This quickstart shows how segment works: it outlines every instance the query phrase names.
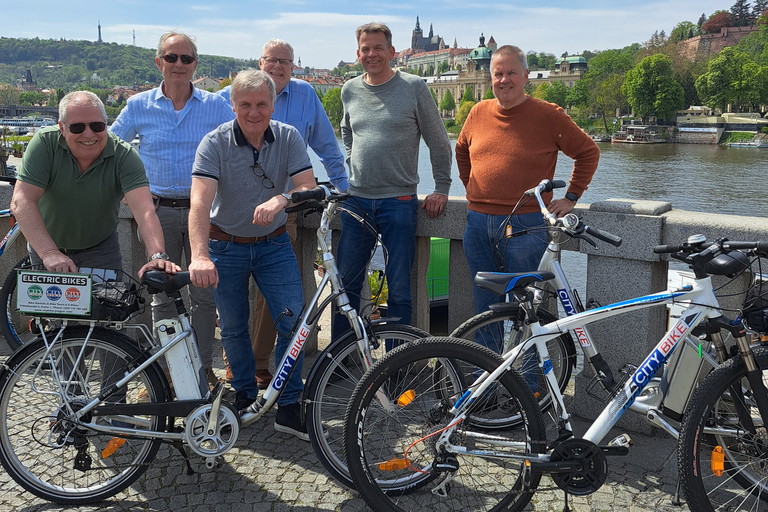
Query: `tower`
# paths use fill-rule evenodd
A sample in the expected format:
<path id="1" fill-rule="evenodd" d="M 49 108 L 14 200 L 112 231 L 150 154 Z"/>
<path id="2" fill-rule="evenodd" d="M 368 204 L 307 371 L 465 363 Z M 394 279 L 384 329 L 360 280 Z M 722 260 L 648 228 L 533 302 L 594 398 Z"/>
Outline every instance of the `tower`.
<path id="1" fill-rule="evenodd" d="M 420 40 L 423 36 L 423 32 L 420 26 L 419 18 L 417 14 L 416 25 L 412 33 L 412 43 L 411 48 L 414 49 L 418 46 Z"/>
<path id="2" fill-rule="evenodd" d="M 101 29 L 100 20 L 98 22 L 98 43 L 102 43 L 103 42 L 101 33 Z"/>

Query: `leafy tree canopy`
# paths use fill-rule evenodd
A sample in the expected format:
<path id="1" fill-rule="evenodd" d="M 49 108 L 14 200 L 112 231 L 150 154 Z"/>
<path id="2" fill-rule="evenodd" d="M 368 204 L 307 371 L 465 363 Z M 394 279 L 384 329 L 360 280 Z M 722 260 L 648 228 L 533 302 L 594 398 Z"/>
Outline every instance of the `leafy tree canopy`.
<path id="1" fill-rule="evenodd" d="M 621 90 L 626 96 L 636 115 L 640 117 L 646 117 L 653 114 L 662 119 L 669 119 L 674 116 L 676 110 L 684 107 L 684 92 L 682 86 L 674 80 L 674 75 L 671 59 L 664 54 L 656 54 L 644 59 L 628 72 Z"/>
<path id="2" fill-rule="evenodd" d="M 452 94 L 450 90 L 447 90 L 441 102 L 440 101 L 439 109 L 442 111 L 453 111 L 456 107 L 455 101 Z"/>

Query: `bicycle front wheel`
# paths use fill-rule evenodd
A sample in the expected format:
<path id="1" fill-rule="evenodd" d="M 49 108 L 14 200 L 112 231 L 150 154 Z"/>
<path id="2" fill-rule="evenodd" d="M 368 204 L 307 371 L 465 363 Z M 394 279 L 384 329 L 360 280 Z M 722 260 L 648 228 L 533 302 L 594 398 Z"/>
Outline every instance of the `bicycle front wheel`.
<path id="1" fill-rule="evenodd" d="M 494 370 L 504 362 L 500 356 L 473 342 L 449 338 L 426 338 L 395 350 L 383 357 L 361 380 L 355 390 L 348 407 L 344 430 L 345 450 L 350 472 L 361 495 L 373 510 L 391 512 L 453 510 L 469 511 L 492 510 L 519 511 L 528 503 L 540 479 L 539 473 L 526 474 L 524 459 L 545 450 L 546 440 L 541 413 L 530 390 L 519 374 L 514 370 L 506 372 L 466 409 L 467 418 L 462 421 L 450 413 L 452 406 L 468 390 L 475 377 Z M 490 433 L 485 429 L 476 427 L 476 418 L 507 417 L 514 408 L 526 419 L 518 428 Z M 448 441 L 456 448 L 443 446 L 437 442 L 448 427 L 454 429 Z"/>
<path id="2" fill-rule="evenodd" d="M 75 413 L 104 390 L 125 376 L 130 362 L 133 366 L 141 355 L 133 341 L 117 333 L 97 328 L 85 344 L 86 327 L 67 328 L 62 338 L 48 351 L 42 339 L 29 343 L 12 356 L 0 373 L 0 462 L 11 477 L 29 492 L 46 500 L 69 505 L 78 505 L 98 502 L 116 494 L 130 485 L 144 472 L 159 448 L 160 441 L 143 438 L 139 434 L 122 437 L 93 430 L 87 424 L 157 431 L 164 430 L 165 419 L 156 416 L 130 415 L 109 416 L 88 414 L 78 418 Z M 152 365 L 103 401 L 99 407 L 117 404 L 165 401 L 166 391 L 161 372 Z"/>
<path id="3" fill-rule="evenodd" d="M 697 388 L 685 412 L 678 448 L 679 473 L 689 508 L 698 512 L 717 511 L 748 511 L 765 509 L 768 505 L 768 434 L 766 427 L 768 418 L 761 418 L 756 405 L 753 392 L 746 378 L 746 368 L 741 357 L 737 355 L 713 371 Z M 768 348 L 758 348 L 753 351 L 759 368 L 768 369 Z M 768 383 L 768 371 L 763 370 L 763 387 Z"/>
<path id="4" fill-rule="evenodd" d="M 4 316 L 0 321 L 0 331 L 9 347 L 14 351 L 24 344 L 32 340 L 36 335 L 30 331 L 29 323 L 32 317 L 20 313 L 17 309 L 16 291 L 17 287 L 17 270 L 31 267 L 30 266 L 28 255 L 17 263 L 6 278 L 0 291 L 0 302 Z"/>
<path id="5" fill-rule="evenodd" d="M 321 354 L 312 370 L 305 386 L 306 400 L 306 421 L 311 443 L 319 459 L 331 475 L 344 485 L 352 486 L 343 449 L 343 426 L 346 409 L 355 386 L 365 372 L 365 368 L 358 350 L 355 334 L 350 330 L 334 342 Z M 384 355 L 386 346 L 396 346 L 429 336 L 429 333 L 408 325 L 390 324 L 373 325 L 369 335 L 372 357 L 376 361 Z"/>
<path id="6" fill-rule="evenodd" d="M 485 347 L 502 346 L 505 353 L 530 337 L 531 331 L 529 325 L 524 325 L 519 331 L 513 327 L 518 314 L 517 308 L 504 311 L 486 311 L 471 318 L 456 328 L 450 336 L 476 342 Z M 547 342 L 552 369 L 561 392 L 564 392 L 569 383 L 576 360 L 576 353 L 573 339 L 568 332 Z M 543 412 L 551 405 L 552 399 L 547 386 L 546 379 L 536 361 L 526 362 L 526 357 L 532 357 L 525 353 L 514 367 L 521 373 L 538 398 L 539 406 Z M 504 420 L 500 419 L 491 424 L 483 425 L 487 428 L 506 428 L 519 424 L 523 419 L 519 416 L 513 416 Z M 557 320 L 556 316 L 541 307 L 537 313 L 542 325 Z"/>

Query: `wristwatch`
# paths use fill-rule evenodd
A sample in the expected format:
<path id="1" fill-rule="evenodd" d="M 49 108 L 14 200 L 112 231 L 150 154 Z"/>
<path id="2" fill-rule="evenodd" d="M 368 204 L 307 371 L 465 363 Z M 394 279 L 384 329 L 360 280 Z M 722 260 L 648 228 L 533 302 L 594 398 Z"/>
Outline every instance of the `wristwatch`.
<path id="1" fill-rule="evenodd" d="M 286 193 L 285 192 L 281 194 L 282 196 L 283 197 L 287 199 L 289 205 L 292 202 L 291 195 L 292 194 Z"/>
<path id="2" fill-rule="evenodd" d="M 163 252 L 159 252 L 154 254 L 149 257 L 148 262 L 150 262 L 159 259 L 166 260 L 170 260 L 170 259 L 167 253 Z"/>
<path id="3" fill-rule="evenodd" d="M 567 192 L 564 197 L 570 201 L 575 202 L 577 202 L 579 198 L 575 193 L 571 192 Z"/>

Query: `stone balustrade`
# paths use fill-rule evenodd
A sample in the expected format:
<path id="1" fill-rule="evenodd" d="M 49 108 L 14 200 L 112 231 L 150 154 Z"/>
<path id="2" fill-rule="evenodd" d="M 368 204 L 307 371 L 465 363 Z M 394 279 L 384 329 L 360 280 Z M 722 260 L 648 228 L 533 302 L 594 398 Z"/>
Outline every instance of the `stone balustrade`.
<path id="1" fill-rule="evenodd" d="M 574 209 L 586 223 L 622 237 L 623 243 L 619 248 L 599 241 L 596 248 L 582 241 L 574 240 L 565 245 L 565 249 L 587 254 L 586 299 L 592 298 L 606 304 L 666 289 L 669 257 L 652 253 L 653 245 L 681 243 L 694 234 L 703 234 L 711 241 L 723 236 L 733 240 L 768 240 L 768 222 L 765 218 L 736 216 L 675 210 L 666 202 L 611 199 L 589 205 L 581 204 Z M 460 197 L 451 197 L 442 216 L 429 221 L 423 210 L 419 210 L 417 233 L 417 254 L 412 276 L 414 287 L 414 324 L 429 331 L 429 302 L 425 277 L 429 263 L 430 236 L 450 239 L 448 317 L 448 329 L 453 329 L 473 314 L 470 277 L 462 248 L 462 238 L 465 224 L 466 200 Z M 626 363 L 639 364 L 666 331 L 666 309 L 659 307 L 644 310 L 594 324 L 589 328 L 599 349 L 614 370 Z M 310 298 L 316 288 L 313 264 L 317 251 L 316 232 L 320 215 L 311 215 L 299 219 L 299 234 L 295 247 L 300 262 L 306 297 Z M 136 234 L 136 225 L 126 207 L 121 205 L 119 232 L 124 266 L 135 273 L 146 260 L 144 249 Z M 6 276 L 12 264 L 25 255 L 14 246 L 9 257 L 0 262 L 0 275 Z M 11 187 L 0 183 L 0 204 L 6 205 L 10 203 Z M 597 404 L 579 400 L 584 415 L 589 416 L 602 407 Z M 721 304 L 726 308 L 738 308 L 740 298 L 725 297 Z M 584 388 L 589 378 L 577 379 L 577 391 Z M 730 284 L 732 291 L 744 290 L 743 283 Z M 316 349 L 316 338 L 308 342 L 308 351 Z M 150 316 L 146 313 L 142 320 L 148 322 Z M 0 228 L 7 231 L 7 220 Z M 338 241 L 338 231 L 334 231 L 334 238 Z"/>

